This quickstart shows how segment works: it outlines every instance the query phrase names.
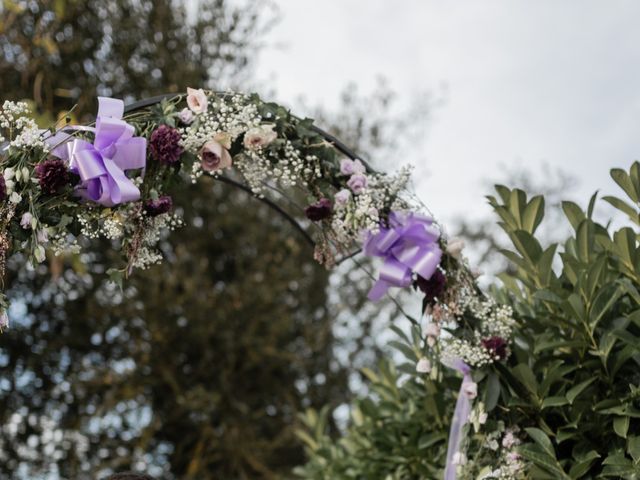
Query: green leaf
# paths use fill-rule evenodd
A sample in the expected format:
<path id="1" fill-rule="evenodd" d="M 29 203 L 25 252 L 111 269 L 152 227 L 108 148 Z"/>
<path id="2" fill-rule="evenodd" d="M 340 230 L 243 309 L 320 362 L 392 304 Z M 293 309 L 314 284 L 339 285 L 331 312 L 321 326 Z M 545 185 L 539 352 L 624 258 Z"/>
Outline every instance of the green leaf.
<path id="1" fill-rule="evenodd" d="M 630 420 L 629 416 L 622 416 L 614 418 L 613 423 L 613 427 L 616 434 L 622 438 L 626 438 L 629 426 Z"/>
<path id="2" fill-rule="evenodd" d="M 411 347 L 404 343 L 395 340 L 389 342 L 389 346 L 390 346 L 401 352 L 409 361 L 417 362 L 418 358 L 415 352 Z"/>
<path id="3" fill-rule="evenodd" d="M 552 443 L 548 436 L 541 430 L 537 428 L 530 427 L 525 429 L 529 436 L 550 456 L 555 459 L 555 451 Z"/>
<path id="4" fill-rule="evenodd" d="M 551 456 L 543 451 L 539 451 L 539 450 L 530 446 L 523 446 L 518 449 L 519 454 L 526 459 L 532 462 L 538 466 L 554 474 L 556 479 L 570 479 L 570 478 L 558 463 L 554 456 Z"/>
<path id="5" fill-rule="evenodd" d="M 553 397 L 548 397 L 543 400 L 542 405 L 542 409 L 561 406 L 568 404 L 569 402 L 566 397 L 556 396 L 551 396 Z"/>
<path id="6" fill-rule="evenodd" d="M 635 208 L 624 201 L 616 197 L 610 196 L 606 196 L 602 199 L 607 202 L 617 209 L 621 211 L 627 215 L 635 224 L 639 224 L 639 218 L 637 210 Z"/>
<path id="7" fill-rule="evenodd" d="M 569 201 L 562 201 L 562 208 L 567 218 L 575 231 L 580 224 L 586 217 L 583 211 L 578 205 L 573 202 Z"/>
<path id="8" fill-rule="evenodd" d="M 485 410 L 488 412 L 492 411 L 495 407 L 497 405 L 501 390 L 501 387 L 498 375 L 492 371 L 488 376 L 487 383 L 485 394 Z"/>
<path id="9" fill-rule="evenodd" d="M 529 233 L 523 230 L 516 230 L 511 232 L 509 236 L 517 250 L 523 257 L 529 261 L 530 265 L 536 265 L 542 254 L 542 249 L 538 241 Z"/>
<path id="10" fill-rule="evenodd" d="M 447 436 L 446 432 L 440 432 L 436 433 L 431 433 L 423 434 L 418 441 L 418 450 L 426 449 L 438 442 L 446 440 Z"/>
<path id="11" fill-rule="evenodd" d="M 525 208 L 522 221 L 522 228 L 529 233 L 533 234 L 541 222 L 544 216 L 544 198 L 539 195 L 534 197 L 533 197 Z"/>
<path id="12" fill-rule="evenodd" d="M 640 462 L 640 436 L 630 436 L 628 440 L 628 444 L 627 449 L 628 452 L 634 460 L 636 462 Z"/>
<path id="13" fill-rule="evenodd" d="M 530 367 L 528 365 L 521 363 L 512 369 L 514 375 L 520 382 L 523 385 L 527 388 L 527 390 L 535 395 L 537 394 L 538 384 L 534 374 Z"/>
<path id="14" fill-rule="evenodd" d="M 566 397 L 569 402 L 569 404 L 573 404 L 574 401 L 577 397 L 581 393 L 592 383 L 597 379 L 594 377 L 581 383 L 572 388 L 566 393 Z"/>
<path id="15" fill-rule="evenodd" d="M 611 178 L 623 189 L 630 199 L 637 203 L 638 203 L 639 199 L 638 194 L 629 175 L 622 169 L 615 168 L 610 171 Z"/>

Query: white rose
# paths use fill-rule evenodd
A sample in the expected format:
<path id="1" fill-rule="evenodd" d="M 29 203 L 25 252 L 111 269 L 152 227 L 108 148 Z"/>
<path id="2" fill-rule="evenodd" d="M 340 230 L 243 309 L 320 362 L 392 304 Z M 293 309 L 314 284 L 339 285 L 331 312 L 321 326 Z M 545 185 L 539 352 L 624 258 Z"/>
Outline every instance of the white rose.
<path id="1" fill-rule="evenodd" d="M 9 167 L 8 167 L 4 169 L 3 175 L 5 179 L 5 180 L 9 180 L 13 179 L 15 175 L 15 171 L 13 168 Z"/>
<path id="2" fill-rule="evenodd" d="M 208 106 L 208 102 L 207 97 L 203 89 L 199 89 L 187 88 L 187 99 L 186 99 L 188 107 L 195 113 L 197 114 L 206 113 Z"/>
<path id="3" fill-rule="evenodd" d="M 22 199 L 21 195 L 16 192 L 14 192 L 10 195 L 9 200 L 10 202 L 14 204 L 16 204 L 20 203 Z"/>

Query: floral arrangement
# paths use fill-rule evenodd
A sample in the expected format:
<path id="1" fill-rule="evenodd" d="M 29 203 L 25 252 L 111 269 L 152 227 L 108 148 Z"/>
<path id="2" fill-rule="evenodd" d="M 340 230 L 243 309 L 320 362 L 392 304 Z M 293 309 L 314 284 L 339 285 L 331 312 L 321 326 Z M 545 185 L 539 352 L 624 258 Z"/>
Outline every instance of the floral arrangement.
<path id="1" fill-rule="evenodd" d="M 410 318 L 417 332 L 419 354 L 414 373 L 436 379 L 441 376 L 441 365 L 458 370 L 464 376 L 450 436 L 446 478 L 455 478 L 464 464 L 463 437 L 471 419 L 475 427 L 485 423 L 487 415 L 481 402 L 471 409 L 488 366 L 508 358 L 515 321 L 510 308 L 485 297 L 477 287 L 473 273 L 462 254 L 462 241 L 446 238 L 438 224 L 409 191 L 410 169 L 404 168 L 394 175 L 373 172 L 361 159 L 344 157 L 307 119 L 298 118 L 279 105 L 262 101 L 257 95 L 219 93 L 189 88 L 186 93 L 125 114 L 123 101 L 100 97 L 95 126 L 56 125 L 42 131 L 31 117 L 25 103 L 5 102 L 0 111 L 0 126 L 2 130 L 0 158 L 0 272 L 3 276 L 7 255 L 21 252 L 33 265 L 44 261 L 47 256 L 81 251 L 83 237 L 108 239 L 122 254 L 122 262 L 109 272 L 119 282 L 138 268 L 147 268 L 163 259 L 156 246 L 164 232 L 181 227 L 181 218 L 170 194 L 177 182 L 195 183 L 202 175 L 225 176 L 243 182 L 258 198 L 278 194 L 290 188 L 302 193 L 307 202 L 299 211 L 316 230 L 315 259 L 329 267 L 359 244 L 366 255 L 380 259 L 379 273 L 368 297 L 376 302 L 392 289 L 412 287 L 423 296 L 421 321 Z M 522 469 L 515 452 L 496 458 L 497 468 Z M 8 327 L 8 300 L 0 294 L 0 329 Z M 518 431 L 502 429 L 511 437 L 516 445 Z"/>

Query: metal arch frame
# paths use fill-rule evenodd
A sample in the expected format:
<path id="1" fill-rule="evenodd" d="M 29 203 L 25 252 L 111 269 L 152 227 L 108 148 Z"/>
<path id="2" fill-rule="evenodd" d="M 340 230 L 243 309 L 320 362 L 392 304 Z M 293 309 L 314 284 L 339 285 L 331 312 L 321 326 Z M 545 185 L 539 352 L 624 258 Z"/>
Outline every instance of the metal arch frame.
<path id="1" fill-rule="evenodd" d="M 297 230 L 298 230 L 312 247 L 315 247 L 315 242 L 306 230 L 288 213 L 281 207 L 274 202 L 266 198 L 256 197 L 249 187 L 237 181 L 225 176 L 217 176 L 216 179 L 222 182 L 233 186 L 239 188 L 258 200 L 263 202 L 282 216 Z M 166 99 L 174 98 L 183 95 L 176 93 L 167 93 L 144 99 L 129 104 L 125 106 L 124 113 L 130 113 L 148 107 L 155 105 Z M 353 160 L 359 158 L 355 152 L 334 136 L 319 127 L 312 125 L 311 129 L 320 135 L 338 151 Z M 373 170 L 365 160 L 359 159 L 371 173 Z M 228 94 L 227 92 L 214 92 L 218 95 L 223 96 Z M 352 255 L 347 255 L 343 260 L 350 257 Z"/>

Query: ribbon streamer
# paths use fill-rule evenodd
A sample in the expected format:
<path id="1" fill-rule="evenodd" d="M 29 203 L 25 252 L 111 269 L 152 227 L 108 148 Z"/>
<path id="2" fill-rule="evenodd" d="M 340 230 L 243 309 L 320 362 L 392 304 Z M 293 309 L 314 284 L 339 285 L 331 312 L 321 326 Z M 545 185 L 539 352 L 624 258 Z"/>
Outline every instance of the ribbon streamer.
<path id="1" fill-rule="evenodd" d="M 390 287 L 406 287 L 412 284 L 412 271 L 427 279 L 432 276 L 441 260 L 442 252 L 437 242 L 440 234 L 430 217 L 416 213 L 402 214 L 392 211 L 389 216 L 389 228 L 381 227 L 379 233 L 369 236 L 365 242 L 364 249 L 366 255 L 384 257 L 384 263 L 380 269 L 378 279 L 368 294 L 368 298 L 373 301 L 377 301 L 384 296 Z"/>
<path id="2" fill-rule="evenodd" d="M 466 385 L 473 382 L 471 375 L 471 368 L 459 358 L 448 362 L 443 362 L 447 366 L 456 370 L 463 374 L 463 379 L 458 396 L 454 413 L 450 429 L 445 471 L 444 480 L 456 480 L 457 476 L 456 470 L 457 465 L 453 461 L 454 455 L 459 451 L 462 440 L 463 429 L 468 422 L 471 410 L 471 401 L 465 390 Z"/>
<path id="3" fill-rule="evenodd" d="M 84 127 L 69 127 L 73 130 L 88 130 L 96 132 L 93 143 L 80 139 L 71 140 L 71 136 L 61 131 L 46 139 L 47 143 L 54 147 L 50 153 L 69 162 L 69 168 L 80 176 L 81 182 L 77 190 L 78 194 L 84 198 L 108 207 L 127 202 L 135 201 L 140 198 L 140 191 L 126 175 L 126 170 L 137 169 L 144 169 L 146 162 L 146 139 L 142 137 L 134 137 L 135 128 L 123 120 L 124 104 L 121 100 L 103 97 L 98 97 L 99 105 L 95 129 Z"/>

